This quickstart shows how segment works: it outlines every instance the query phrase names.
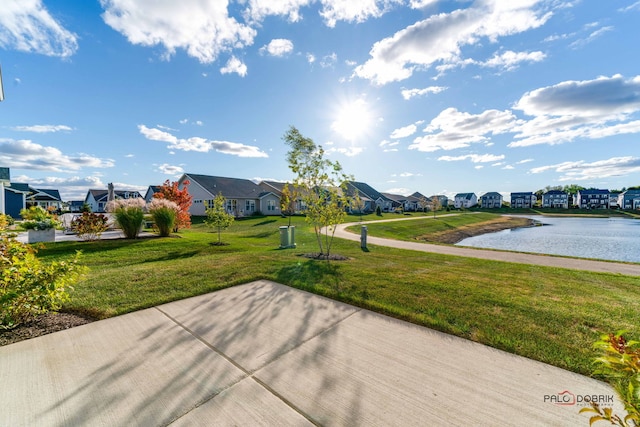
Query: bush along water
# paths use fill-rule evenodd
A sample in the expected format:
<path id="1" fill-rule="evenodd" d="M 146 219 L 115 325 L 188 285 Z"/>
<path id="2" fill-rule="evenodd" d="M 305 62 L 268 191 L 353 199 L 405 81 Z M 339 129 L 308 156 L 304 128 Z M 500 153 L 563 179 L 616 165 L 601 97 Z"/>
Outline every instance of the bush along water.
<path id="1" fill-rule="evenodd" d="M 140 198 L 131 198 L 127 199 L 119 199 L 108 202 L 106 208 L 107 212 L 112 212 L 118 225 L 122 230 L 127 239 L 136 239 L 140 231 L 144 218 L 144 210 L 146 206 L 144 199 Z"/>

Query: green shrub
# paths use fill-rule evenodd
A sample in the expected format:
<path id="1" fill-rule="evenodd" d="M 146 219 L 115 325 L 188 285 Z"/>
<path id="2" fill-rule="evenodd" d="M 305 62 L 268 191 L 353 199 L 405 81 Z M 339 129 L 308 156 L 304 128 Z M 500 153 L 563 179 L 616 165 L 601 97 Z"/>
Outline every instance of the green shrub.
<path id="1" fill-rule="evenodd" d="M 378 206 L 380 205 L 376 206 L 376 215 L 378 216 L 382 216 L 382 211 L 380 206 Z"/>
<path id="2" fill-rule="evenodd" d="M 60 309 L 62 303 L 69 299 L 68 291 L 87 269 L 79 265 L 79 253 L 69 261 L 61 261 L 44 264 L 35 255 L 35 250 L 28 245 L 19 242 L 12 237 L 3 234 L 0 239 L 0 328 L 9 329 L 39 314 Z"/>
<path id="3" fill-rule="evenodd" d="M 143 198 L 131 198 L 129 199 L 119 199 L 112 201 L 107 204 L 107 211 L 114 213 L 115 219 L 118 225 L 122 230 L 126 238 L 131 239 L 137 238 L 141 228 L 144 218 L 144 209 L 146 204 Z"/>
<path id="4" fill-rule="evenodd" d="M 595 343 L 595 347 L 601 350 L 603 354 L 594 361 L 600 366 L 594 373 L 603 375 L 612 386 L 624 404 L 627 415 L 623 418 L 613 413 L 611 408 L 601 407 L 597 402 L 592 402 L 590 407 L 581 409 L 580 413 L 587 412 L 595 413 L 590 420 L 590 424 L 599 421 L 607 421 L 611 424 L 625 427 L 640 426 L 640 342 L 625 339 L 622 331 L 615 334 L 603 335 L 600 341 Z"/>
<path id="5" fill-rule="evenodd" d="M 32 206 L 27 209 L 21 209 L 20 214 L 23 219 L 21 226 L 27 230 L 47 230 L 59 227 L 60 224 L 55 215 L 52 214 L 40 206 Z"/>
<path id="6" fill-rule="evenodd" d="M 99 239 L 102 233 L 108 229 L 108 219 L 105 215 L 88 212 L 83 212 L 82 215 L 77 217 L 72 221 L 71 226 L 72 231 L 81 239 L 85 241 L 93 241 Z"/>
<path id="7" fill-rule="evenodd" d="M 156 198 L 150 202 L 148 209 L 150 214 L 161 237 L 165 237 L 169 236 L 176 223 L 179 208 L 177 204 L 166 199 Z"/>

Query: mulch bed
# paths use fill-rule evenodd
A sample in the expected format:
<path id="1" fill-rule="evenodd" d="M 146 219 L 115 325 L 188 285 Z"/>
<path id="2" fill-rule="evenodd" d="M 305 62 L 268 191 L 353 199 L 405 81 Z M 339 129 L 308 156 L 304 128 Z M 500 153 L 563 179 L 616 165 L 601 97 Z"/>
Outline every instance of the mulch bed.
<path id="1" fill-rule="evenodd" d="M 71 313 L 54 313 L 50 312 L 38 316 L 32 320 L 8 330 L 0 329 L 0 346 L 6 345 L 29 339 L 78 326 L 89 323 L 95 320 L 91 318 Z"/>

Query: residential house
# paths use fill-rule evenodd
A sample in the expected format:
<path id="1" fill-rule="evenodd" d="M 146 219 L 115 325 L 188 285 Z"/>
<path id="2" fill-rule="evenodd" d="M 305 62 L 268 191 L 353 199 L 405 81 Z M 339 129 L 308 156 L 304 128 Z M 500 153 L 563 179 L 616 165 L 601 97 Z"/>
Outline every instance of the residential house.
<path id="1" fill-rule="evenodd" d="M 617 191 L 613 192 L 610 192 L 609 199 L 609 208 L 611 209 L 615 209 L 619 208 L 618 201 L 620 197 L 621 192 Z"/>
<path id="2" fill-rule="evenodd" d="M 569 209 L 569 194 L 563 191 L 559 190 L 550 190 L 542 194 L 542 208 L 558 208 Z"/>
<path id="3" fill-rule="evenodd" d="M 640 210 L 640 189 L 630 189 L 632 190 L 627 190 L 621 193 L 618 197 L 618 205 L 621 209 L 630 210 Z"/>
<path id="4" fill-rule="evenodd" d="M 537 199 L 533 192 L 511 192 L 511 208 L 530 208 L 534 207 L 534 205 Z"/>
<path id="5" fill-rule="evenodd" d="M 159 192 L 162 186 L 158 185 L 150 185 L 145 193 L 144 198 L 147 203 L 151 202 L 152 199 L 154 194 Z"/>
<path id="6" fill-rule="evenodd" d="M 178 185 L 181 190 L 185 180 L 189 180 L 188 191 L 192 198 L 192 204 L 189 211 L 192 216 L 206 216 L 206 209 L 213 207 L 214 198 L 220 193 L 226 198 L 226 211 L 237 217 L 249 216 L 259 212 L 266 215 L 281 215 L 280 204 L 280 197 L 272 191 L 266 191 L 251 180 L 186 173 L 178 181 Z"/>
<path id="7" fill-rule="evenodd" d="M 84 205 L 84 200 L 74 200 L 68 202 L 68 207 L 70 212 L 73 213 L 78 213 L 82 212 L 82 208 Z"/>
<path id="8" fill-rule="evenodd" d="M 579 190 L 575 198 L 575 203 L 579 208 L 584 209 L 605 209 L 609 207 L 609 198 L 610 194 L 609 190 L 603 189 L 588 189 L 584 190 Z"/>
<path id="9" fill-rule="evenodd" d="M 386 212 L 391 212 L 393 209 L 393 201 L 382 194 L 366 183 L 353 181 L 348 181 L 346 188 L 346 197 L 349 198 L 355 197 L 356 193 L 364 203 L 364 212 L 372 212 L 376 211 L 377 207 L 380 207 L 381 211 Z"/>
<path id="10" fill-rule="evenodd" d="M 296 195 L 296 199 L 294 205 L 294 213 L 299 214 L 303 212 L 306 208 L 305 202 L 302 199 L 301 195 L 296 193 L 302 190 L 298 189 L 295 189 L 293 183 L 276 181 L 268 181 L 264 180 L 257 184 L 263 191 L 267 193 L 271 193 L 277 196 L 278 200 L 278 207 L 280 207 L 280 202 L 285 186 L 287 186 L 290 195 L 292 194 Z"/>
<path id="11" fill-rule="evenodd" d="M 381 194 L 392 202 L 392 211 L 395 211 L 394 212 L 399 209 L 404 210 L 402 211 L 407 210 L 406 208 L 406 204 L 408 200 L 406 196 L 395 194 L 383 192 Z"/>
<path id="12" fill-rule="evenodd" d="M 104 213 L 108 199 L 108 190 L 96 189 L 89 189 L 84 201 L 90 208 L 91 212 L 100 213 Z M 120 190 L 114 190 L 114 195 L 115 199 L 119 199 L 142 198 L 142 195 L 138 191 Z"/>
<path id="13" fill-rule="evenodd" d="M 58 212 L 62 212 L 62 200 L 59 191 L 54 189 L 34 189 L 30 187 L 30 193 L 26 197 L 26 207 L 39 206 L 47 210 L 52 210 Z"/>
<path id="14" fill-rule="evenodd" d="M 496 192 L 487 192 L 481 196 L 480 201 L 480 207 L 483 208 L 488 209 L 501 208 L 503 201 L 503 197 L 500 193 Z"/>
<path id="15" fill-rule="evenodd" d="M 478 201 L 477 197 L 475 193 L 459 193 L 454 196 L 454 206 L 456 209 L 465 208 L 469 208 L 477 205 Z"/>
<path id="16" fill-rule="evenodd" d="M 434 197 L 437 197 L 439 202 L 440 207 L 444 209 L 448 207 L 449 203 L 449 200 L 447 196 L 443 195 L 435 195 L 431 196 L 430 200 L 433 200 Z"/>

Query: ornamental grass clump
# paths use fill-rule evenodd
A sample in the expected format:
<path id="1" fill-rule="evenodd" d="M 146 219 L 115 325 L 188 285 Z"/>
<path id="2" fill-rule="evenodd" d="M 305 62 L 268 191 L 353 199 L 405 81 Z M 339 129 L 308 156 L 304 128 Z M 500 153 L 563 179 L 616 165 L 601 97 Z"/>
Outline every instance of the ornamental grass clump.
<path id="1" fill-rule="evenodd" d="M 144 210 L 146 206 L 144 199 L 140 198 L 130 198 L 128 199 L 119 199 L 108 202 L 106 208 L 107 212 L 110 212 L 114 214 L 116 222 L 123 232 L 127 239 L 136 239 L 140 231 L 144 218 Z"/>
<path id="2" fill-rule="evenodd" d="M 175 225 L 179 211 L 179 207 L 176 203 L 166 199 L 158 198 L 154 198 L 148 205 L 148 210 L 161 237 L 165 237 L 169 236 Z"/>

